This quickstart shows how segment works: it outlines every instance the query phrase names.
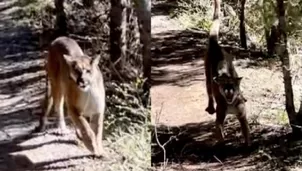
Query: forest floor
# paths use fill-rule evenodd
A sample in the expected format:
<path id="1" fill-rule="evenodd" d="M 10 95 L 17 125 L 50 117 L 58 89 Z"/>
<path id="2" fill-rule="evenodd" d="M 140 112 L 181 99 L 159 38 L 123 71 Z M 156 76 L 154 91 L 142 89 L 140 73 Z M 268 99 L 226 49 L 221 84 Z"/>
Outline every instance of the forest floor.
<path id="1" fill-rule="evenodd" d="M 100 170 L 105 165 L 112 167 L 114 163 L 118 163 L 113 155 L 110 161 L 92 158 L 89 151 L 83 148 L 79 148 L 75 140 L 75 134 L 69 134 L 65 136 L 60 136 L 53 134 L 53 128 L 42 134 L 31 134 L 34 128 L 38 123 L 38 119 L 37 114 L 41 114 L 42 110 L 41 105 L 45 96 L 45 81 L 44 60 L 39 43 L 38 30 L 33 28 L 28 20 L 20 19 L 20 11 L 28 4 L 18 0 L 5 0 L 0 2 L 0 98 L 0 171 L 29 170 Z M 105 149 L 107 145 L 105 141 Z"/>
<path id="2" fill-rule="evenodd" d="M 225 123 L 226 146 L 222 147 L 215 146 L 213 133 L 215 128 L 215 115 L 210 115 L 205 112 L 207 101 L 203 60 L 206 51 L 207 33 L 200 31 L 192 31 L 185 29 L 177 20 L 170 17 L 168 12 L 176 6 L 163 1 L 154 1 L 152 8 L 152 58 L 153 62 L 152 73 L 153 84 L 151 89 L 152 105 L 152 122 L 157 131 L 157 135 L 152 135 L 152 164 L 158 170 L 165 168 L 167 170 L 212 170 L 230 170 L 234 171 L 253 170 L 297 170 L 301 164 L 300 154 L 301 150 L 301 141 L 295 140 L 291 136 L 286 113 L 284 109 L 284 90 L 283 79 L 280 65 L 277 61 L 258 58 L 239 58 L 234 61 L 238 74 L 243 77 L 241 88 L 247 100 L 248 119 L 250 124 L 252 136 L 252 146 L 247 149 L 243 148 L 241 131 L 238 122 L 234 116 L 228 116 Z M 300 92 L 297 80 L 294 84 L 295 93 Z M 164 158 L 164 150 L 157 144 L 156 139 L 165 147 L 166 158 Z"/>

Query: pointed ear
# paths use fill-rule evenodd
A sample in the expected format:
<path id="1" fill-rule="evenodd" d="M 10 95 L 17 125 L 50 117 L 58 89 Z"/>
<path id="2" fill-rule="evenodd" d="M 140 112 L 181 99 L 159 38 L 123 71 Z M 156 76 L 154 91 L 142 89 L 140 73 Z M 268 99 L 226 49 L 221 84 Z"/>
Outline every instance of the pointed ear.
<path id="1" fill-rule="evenodd" d="M 71 66 L 73 61 L 73 60 L 72 56 L 64 54 L 63 53 L 63 57 L 67 64 Z"/>
<path id="2" fill-rule="evenodd" d="M 237 81 L 240 83 L 243 77 L 240 77 L 236 78 L 236 82 Z"/>
<path id="3" fill-rule="evenodd" d="M 93 58 L 91 62 L 93 63 L 90 63 L 94 66 L 98 66 L 101 56 L 99 55 L 98 55 L 94 58 Z"/>

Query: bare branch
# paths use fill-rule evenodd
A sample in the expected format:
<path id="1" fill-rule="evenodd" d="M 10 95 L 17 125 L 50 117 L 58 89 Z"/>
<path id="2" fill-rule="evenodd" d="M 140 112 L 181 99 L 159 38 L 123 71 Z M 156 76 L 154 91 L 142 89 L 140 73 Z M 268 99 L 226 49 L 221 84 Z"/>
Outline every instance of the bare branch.
<path id="1" fill-rule="evenodd" d="M 213 157 L 222 165 L 224 165 L 222 161 L 214 155 Z"/>
<path id="2" fill-rule="evenodd" d="M 163 103 L 162 102 L 161 107 L 159 112 L 156 112 L 155 120 L 155 124 L 154 128 L 156 141 L 158 145 L 163 151 L 164 155 L 163 160 L 164 165 L 163 168 L 164 171 L 166 168 L 167 163 L 166 158 L 166 151 L 164 145 L 165 147 L 166 143 L 163 145 L 159 142 L 157 129 L 157 125 L 159 121 L 160 115 L 162 111 L 163 107 Z"/>

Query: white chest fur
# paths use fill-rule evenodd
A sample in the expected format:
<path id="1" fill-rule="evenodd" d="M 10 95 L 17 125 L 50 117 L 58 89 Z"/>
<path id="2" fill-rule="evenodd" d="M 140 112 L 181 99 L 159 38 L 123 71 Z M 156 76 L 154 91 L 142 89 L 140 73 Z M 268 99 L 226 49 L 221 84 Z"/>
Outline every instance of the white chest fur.
<path id="1" fill-rule="evenodd" d="M 82 92 L 78 101 L 78 107 L 80 108 L 82 113 L 85 117 L 89 117 L 93 115 L 101 113 L 104 108 L 104 103 L 105 105 L 104 99 L 105 101 L 104 94 L 102 91 L 103 90 L 93 90 L 93 88 L 86 92 Z"/>

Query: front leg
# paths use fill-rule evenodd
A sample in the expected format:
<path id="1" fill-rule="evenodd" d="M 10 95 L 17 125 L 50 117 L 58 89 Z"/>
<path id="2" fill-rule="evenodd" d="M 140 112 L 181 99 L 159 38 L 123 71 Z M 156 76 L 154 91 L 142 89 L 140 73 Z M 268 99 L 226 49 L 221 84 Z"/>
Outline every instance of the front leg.
<path id="1" fill-rule="evenodd" d="M 206 66 L 210 64 L 207 64 L 206 65 L 205 69 L 206 81 L 206 87 L 208 98 L 208 105 L 205 110 L 207 112 L 212 115 L 213 114 L 215 113 L 214 103 L 213 90 L 213 76 L 211 70 L 211 68 Z M 207 60 L 206 62 L 207 63 Z"/>
<path id="2" fill-rule="evenodd" d="M 69 110 L 69 114 L 74 124 L 77 128 L 75 129 L 79 129 L 82 139 L 82 141 L 87 149 L 94 154 L 94 155 L 99 156 L 100 154 L 96 140 L 96 137 L 94 132 L 91 128 L 88 122 L 84 116 L 74 108 L 73 109 L 70 105 L 68 108 Z"/>
<path id="3" fill-rule="evenodd" d="M 79 129 L 79 128 L 76 127 L 76 125 L 74 125 L 76 136 L 78 139 L 82 141 L 83 137 Z M 90 118 L 86 118 L 87 121 L 90 122 Z"/>
<path id="4" fill-rule="evenodd" d="M 250 130 L 246 116 L 246 108 L 244 103 L 240 103 L 237 107 L 238 111 L 237 118 L 239 120 L 243 136 L 244 136 L 245 140 L 245 144 L 248 146 L 252 145 L 251 144 L 251 140 L 250 139 L 251 135 L 250 134 Z"/>
<path id="5" fill-rule="evenodd" d="M 102 157 L 107 157 L 107 154 L 105 150 L 104 151 L 103 140 L 103 124 L 104 114 L 104 110 L 100 111 L 102 112 L 96 114 L 92 117 L 91 124 L 92 129 L 94 132 L 96 136 L 96 140 L 98 144 L 99 152 L 100 150 L 100 155 L 104 156 Z"/>
<path id="6" fill-rule="evenodd" d="M 227 107 L 225 104 L 221 103 L 219 103 L 219 100 L 216 107 L 216 134 L 219 144 L 223 143 L 224 141 L 224 131 L 223 127 L 225 118 L 226 117 Z"/>

